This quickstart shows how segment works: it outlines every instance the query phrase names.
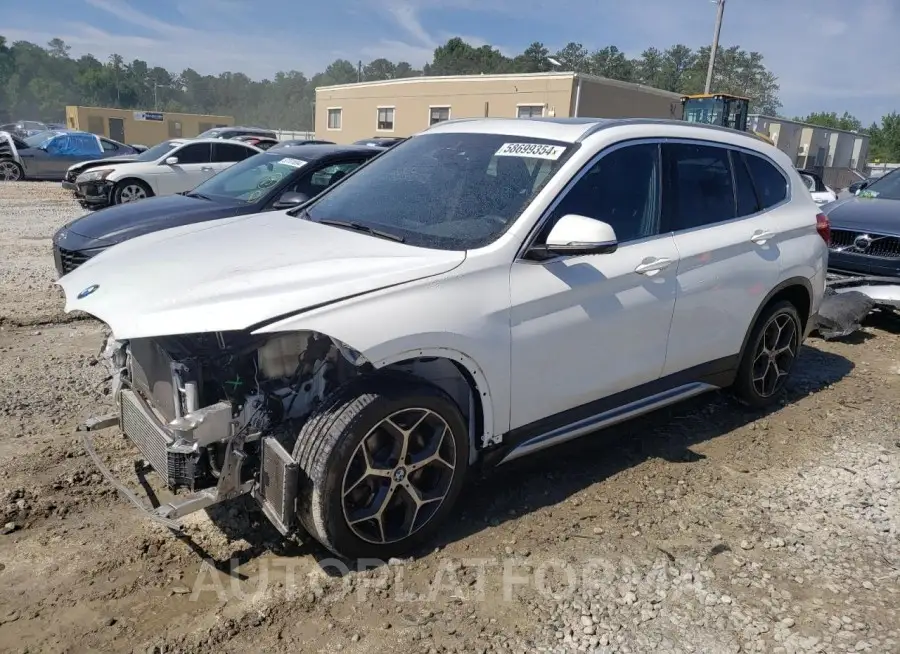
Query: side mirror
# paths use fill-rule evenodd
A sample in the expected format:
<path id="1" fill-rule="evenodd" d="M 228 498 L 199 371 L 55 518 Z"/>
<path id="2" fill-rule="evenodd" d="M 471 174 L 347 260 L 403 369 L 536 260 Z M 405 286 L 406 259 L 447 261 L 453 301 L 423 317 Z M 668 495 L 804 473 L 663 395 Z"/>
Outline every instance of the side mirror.
<path id="1" fill-rule="evenodd" d="M 306 202 L 310 199 L 306 194 L 295 192 L 285 192 L 278 198 L 272 206 L 276 209 L 283 209 L 297 206 Z"/>
<path id="2" fill-rule="evenodd" d="M 575 214 L 566 214 L 559 219 L 551 230 L 544 245 L 536 246 L 531 251 L 548 256 L 578 256 L 604 254 L 615 252 L 617 248 L 617 238 L 613 227 L 607 223 L 584 216 Z"/>
<path id="3" fill-rule="evenodd" d="M 164 163 L 171 166 L 177 164 L 179 160 L 178 157 L 172 156 L 165 159 Z"/>

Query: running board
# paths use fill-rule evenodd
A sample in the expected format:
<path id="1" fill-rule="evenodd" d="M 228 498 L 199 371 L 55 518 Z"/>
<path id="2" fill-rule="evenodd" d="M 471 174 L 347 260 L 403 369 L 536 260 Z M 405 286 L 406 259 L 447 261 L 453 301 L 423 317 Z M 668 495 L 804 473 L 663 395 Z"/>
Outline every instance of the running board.
<path id="1" fill-rule="evenodd" d="M 699 382 L 695 382 L 653 395 L 587 418 L 532 438 L 515 447 L 500 461 L 499 465 L 533 453 L 617 424 L 664 407 L 719 388 L 713 385 Z"/>

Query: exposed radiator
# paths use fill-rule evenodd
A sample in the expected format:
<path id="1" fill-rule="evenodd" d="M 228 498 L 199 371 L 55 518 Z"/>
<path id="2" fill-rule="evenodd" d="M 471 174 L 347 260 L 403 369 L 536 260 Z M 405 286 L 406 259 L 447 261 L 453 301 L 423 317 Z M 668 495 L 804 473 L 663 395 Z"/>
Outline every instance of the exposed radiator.
<path id="1" fill-rule="evenodd" d="M 259 486 L 255 493 L 262 506 L 264 512 L 282 534 L 290 533 L 295 518 L 298 477 L 298 465 L 275 437 L 266 437 L 262 439 L 261 448 Z"/>
<path id="2" fill-rule="evenodd" d="M 186 486 L 193 488 L 198 475 L 197 462 L 200 456 L 194 452 L 184 453 L 171 450 L 173 440 L 150 409 L 134 390 L 122 389 L 119 395 L 120 411 L 120 425 L 123 432 L 137 447 L 156 473 L 161 476 L 169 487 Z"/>

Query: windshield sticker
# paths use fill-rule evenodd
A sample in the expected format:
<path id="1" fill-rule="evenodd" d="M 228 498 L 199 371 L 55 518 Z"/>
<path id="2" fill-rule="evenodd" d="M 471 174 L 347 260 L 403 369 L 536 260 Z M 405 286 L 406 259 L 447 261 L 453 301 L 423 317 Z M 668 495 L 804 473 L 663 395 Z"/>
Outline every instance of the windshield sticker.
<path id="1" fill-rule="evenodd" d="M 857 197 L 864 198 L 876 198 L 879 196 L 879 192 L 875 191 L 868 190 L 864 190 L 857 193 Z"/>
<path id="2" fill-rule="evenodd" d="M 505 143 L 496 151 L 495 156 L 509 156 L 537 158 L 551 160 L 557 160 L 564 153 L 566 148 L 562 146 L 528 143 Z"/>
<path id="3" fill-rule="evenodd" d="M 305 161 L 294 158 L 283 158 L 276 163 L 289 166 L 295 168 L 300 168 L 306 165 L 307 162 Z"/>

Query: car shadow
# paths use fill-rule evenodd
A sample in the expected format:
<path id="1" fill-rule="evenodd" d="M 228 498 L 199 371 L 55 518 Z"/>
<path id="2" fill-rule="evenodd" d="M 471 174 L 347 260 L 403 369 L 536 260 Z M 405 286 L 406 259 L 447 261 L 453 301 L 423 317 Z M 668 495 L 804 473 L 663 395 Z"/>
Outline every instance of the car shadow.
<path id="1" fill-rule="evenodd" d="M 408 555 L 417 558 L 486 529 L 560 503 L 588 487 L 651 459 L 660 458 L 677 465 L 703 460 L 703 455 L 691 450 L 696 444 L 712 440 L 764 417 L 836 383 L 852 371 L 855 365 L 843 356 L 804 345 L 781 401 L 770 409 L 758 410 L 741 405 L 724 392 L 700 396 L 553 448 L 552 456 L 524 457 L 501 467 L 494 474 L 475 478 L 460 498 L 457 509 L 436 537 Z M 198 555 L 223 572 L 241 579 L 247 578 L 234 570 L 232 560 L 242 565 L 267 552 L 287 556 L 309 555 L 322 565 L 322 573 L 333 577 L 342 576 L 342 571 L 333 569 L 334 555 L 308 538 L 302 543 L 285 540 L 269 522 L 253 499 L 242 497 L 233 502 L 212 506 L 206 510 L 210 518 L 228 538 L 245 540 L 249 546 L 227 560 L 217 561 L 185 533 L 172 532 Z M 343 571 L 355 569 L 351 562 Z M 373 562 L 366 559 L 369 569 Z"/>

